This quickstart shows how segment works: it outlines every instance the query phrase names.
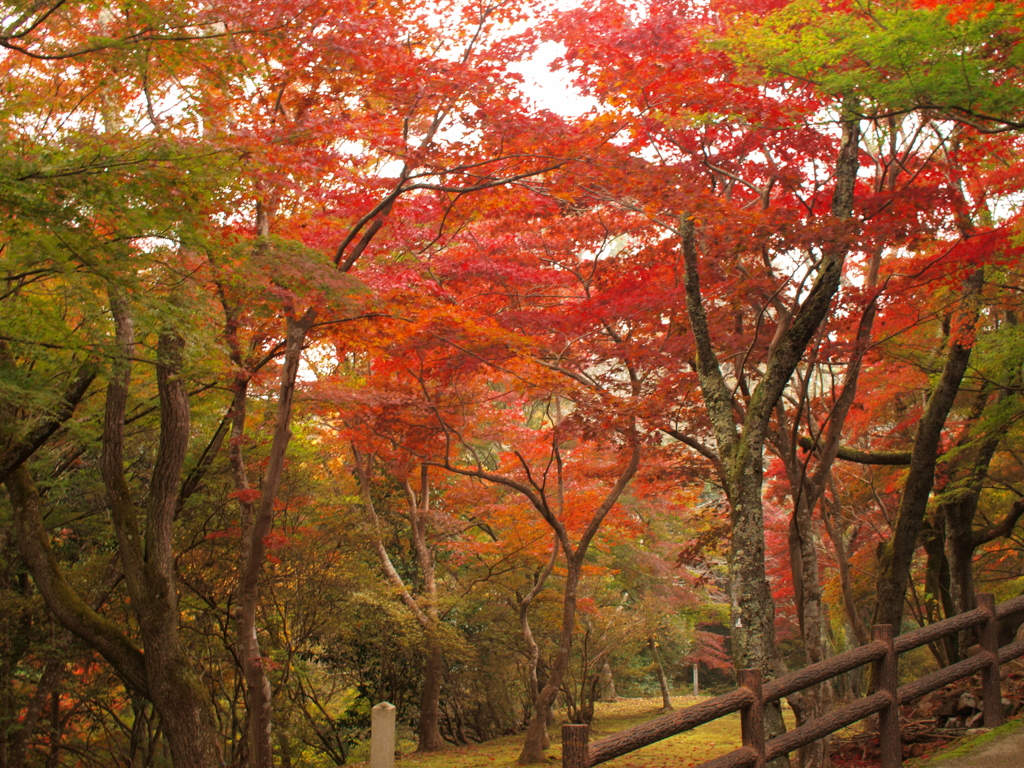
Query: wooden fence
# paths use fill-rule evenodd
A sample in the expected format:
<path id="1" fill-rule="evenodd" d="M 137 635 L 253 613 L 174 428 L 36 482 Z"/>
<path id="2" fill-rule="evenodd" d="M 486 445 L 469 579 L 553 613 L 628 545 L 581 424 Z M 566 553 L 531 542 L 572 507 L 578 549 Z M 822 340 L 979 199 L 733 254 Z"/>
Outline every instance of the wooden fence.
<path id="1" fill-rule="evenodd" d="M 999 665 L 1024 655 L 1024 638 L 999 647 L 998 626 L 1001 619 L 1024 611 L 1024 595 L 995 606 L 993 595 L 978 595 L 978 608 L 893 638 L 890 625 L 876 625 L 872 631 L 872 642 L 762 684 L 760 669 L 739 671 L 739 689 L 589 743 L 588 725 L 563 725 L 563 768 L 589 768 L 737 711 L 741 714 L 742 747 L 702 764 L 696 768 L 763 768 L 765 764 L 874 714 L 879 714 L 881 768 L 895 768 L 902 764 L 898 706 L 980 671 L 982 675 L 983 716 L 985 728 L 1003 724 Z M 765 705 L 865 665 L 872 664 L 876 691 L 766 742 L 763 713 Z M 977 627 L 979 650 L 970 657 L 900 686 L 897 668 L 899 654 Z"/>

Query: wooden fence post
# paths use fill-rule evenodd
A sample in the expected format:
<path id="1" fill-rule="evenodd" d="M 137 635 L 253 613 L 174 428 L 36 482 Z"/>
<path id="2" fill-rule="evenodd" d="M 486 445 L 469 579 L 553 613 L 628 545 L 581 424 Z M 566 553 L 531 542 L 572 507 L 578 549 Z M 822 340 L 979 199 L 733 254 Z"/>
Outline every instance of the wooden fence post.
<path id="1" fill-rule="evenodd" d="M 742 742 L 744 746 L 752 749 L 758 757 L 752 768 L 764 768 L 765 760 L 764 704 L 762 690 L 762 674 L 760 669 L 741 669 L 738 674 L 739 685 L 748 689 L 755 695 L 752 703 L 741 710 L 741 724 Z"/>
<path id="2" fill-rule="evenodd" d="M 886 655 L 874 663 L 875 691 L 887 691 L 891 697 L 891 704 L 879 712 L 879 736 L 881 768 L 897 768 L 902 765 L 902 752 L 899 717 L 899 706 L 897 698 L 898 682 L 898 656 L 895 651 L 891 625 L 874 625 L 872 629 L 872 640 L 887 643 Z"/>
<path id="3" fill-rule="evenodd" d="M 562 728 L 562 768 L 590 768 L 589 743 L 589 726 L 585 724 L 564 724 Z"/>
<path id="4" fill-rule="evenodd" d="M 995 610 L 995 602 L 993 594 L 977 594 L 977 605 L 988 613 L 986 621 L 979 628 L 979 641 L 980 651 L 988 655 L 989 662 L 982 672 L 983 721 L 986 728 L 992 728 L 1004 724 L 1000 675 L 998 627 Z"/>

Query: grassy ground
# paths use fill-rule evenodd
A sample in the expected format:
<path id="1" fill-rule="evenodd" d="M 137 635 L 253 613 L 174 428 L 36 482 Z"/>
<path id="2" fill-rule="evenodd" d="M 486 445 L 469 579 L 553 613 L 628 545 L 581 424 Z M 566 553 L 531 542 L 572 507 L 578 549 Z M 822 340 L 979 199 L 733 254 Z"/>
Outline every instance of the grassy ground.
<path id="1" fill-rule="evenodd" d="M 613 768 L 687 768 L 736 748 L 740 745 L 740 727 L 738 713 L 709 723 L 694 730 L 662 741 L 604 764 Z M 460 748 L 450 747 L 439 753 L 422 755 L 412 753 L 413 744 L 402 744 L 402 754 L 395 763 L 400 768 L 508 768 L 514 765 L 522 745 L 522 735 L 501 738 L 483 744 Z M 629 699 L 597 704 L 590 736 L 594 740 L 659 716 L 661 703 L 659 699 Z M 559 724 L 551 729 L 552 746 L 548 753 L 551 764 L 559 765 L 561 760 L 560 729 Z M 703 699 L 691 697 L 673 697 L 673 705 L 677 710 L 697 703 Z"/>
<path id="2" fill-rule="evenodd" d="M 938 751 L 932 755 L 920 758 L 907 764 L 908 768 L 940 768 L 945 764 L 959 758 L 966 759 L 977 753 L 993 742 L 1003 739 L 1012 734 L 1024 732 L 1024 720 L 1017 719 L 1006 723 L 1002 726 L 977 735 L 966 737 Z M 1024 756 L 1020 756 L 1020 763 L 1024 764 Z"/>

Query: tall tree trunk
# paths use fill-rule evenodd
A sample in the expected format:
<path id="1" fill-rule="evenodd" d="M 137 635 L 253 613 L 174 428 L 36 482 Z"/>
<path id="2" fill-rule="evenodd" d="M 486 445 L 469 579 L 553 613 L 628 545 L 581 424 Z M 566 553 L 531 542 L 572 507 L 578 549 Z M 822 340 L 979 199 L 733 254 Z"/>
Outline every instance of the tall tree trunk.
<path id="1" fill-rule="evenodd" d="M 808 472 L 808 461 L 800 458 L 796 439 L 797 429 L 781 400 L 776 404 L 777 425 L 773 434 L 777 449 L 786 469 L 793 503 L 789 534 L 789 552 L 795 599 L 806 665 L 823 661 L 830 654 L 826 639 L 828 623 L 822 595 L 818 549 L 818 532 L 814 516 L 814 509 L 826 502 L 825 493 L 833 464 L 838 454 L 843 426 L 855 400 L 863 358 L 870 345 L 873 324 L 877 313 L 877 285 L 882 252 L 879 247 L 870 260 L 865 288 L 870 297 L 859 322 L 852 358 L 845 372 L 840 393 L 827 416 L 827 427 L 822 434 L 816 434 L 811 445 L 817 459 L 813 471 Z M 827 714 L 831 709 L 834 693 L 833 684 L 828 681 L 790 698 L 799 725 Z M 805 768 L 826 768 L 830 765 L 829 736 L 800 749 L 798 763 Z M 809 378 L 817 361 L 812 359 L 800 388 L 797 411 L 809 410 L 810 393 Z M 846 608 L 855 611 L 849 586 L 848 562 L 844 555 L 840 560 L 840 569 L 845 568 Z M 856 627 L 860 618 L 853 614 L 851 621 Z"/>
<path id="2" fill-rule="evenodd" d="M 420 715 L 417 726 L 418 743 L 417 752 L 429 752 L 441 750 L 444 745 L 440 732 L 440 697 L 444 670 L 443 651 L 440 638 L 428 636 L 427 643 L 423 685 L 420 704 Z"/>
<path id="3" fill-rule="evenodd" d="M 178 374 L 183 343 L 173 332 L 162 333 L 159 338 L 157 376 L 160 411 L 160 442 L 149 487 L 146 514 L 140 515 L 123 473 L 124 423 L 135 338 L 127 302 L 112 291 L 111 306 L 121 355 L 109 380 L 103 433 L 101 468 L 118 545 L 118 554 L 145 653 L 140 652 L 122 630 L 89 606 L 62 576 L 42 520 L 42 502 L 31 472 L 22 464 L 10 471 L 5 481 L 13 504 L 19 550 L 39 591 L 59 622 L 106 658 L 132 690 L 150 699 L 159 713 L 176 768 L 219 768 L 221 762 L 212 704 L 181 643 L 172 544 L 172 532 L 190 426 L 187 395 Z M 144 532 L 139 525 L 140 517 L 146 523 Z"/>
<path id="4" fill-rule="evenodd" d="M 891 624 L 897 635 L 902 624 L 904 602 L 912 562 L 918 543 L 923 520 L 934 481 L 934 474 L 942 431 L 957 394 L 972 351 L 978 312 L 974 299 L 983 284 L 983 271 L 977 269 L 968 280 L 964 298 L 968 305 L 961 328 L 955 330 L 950 340 L 943 371 L 932 389 L 917 429 L 909 468 L 890 540 L 881 548 L 873 624 Z"/>
<path id="5" fill-rule="evenodd" d="M 60 715 L 60 694 L 56 691 L 52 691 L 50 699 L 50 728 L 49 739 L 50 747 L 46 763 L 46 768 L 58 768 L 59 764 L 59 754 L 61 747 L 62 729 L 62 723 Z"/>
<path id="6" fill-rule="evenodd" d="M 310 308 L 301 318 L 287 318 L 284 364 L 281 371 L 274 432 L 270 452 L 261 486 L 258 505 L 254 508 L 244 497 L 240 500 L 243 508 L 242 561 L 238 590 L 239 600 L 239 653 L 246 682 L 246 697 L 248 720 L 249 760 L 252 768 L 273 768 L 272 689 L 259 644 L 257 622 L 259 599 L 259 580 L 265 560 L 265 541 L 273 528 L 275 506 L 282 479 L 286 454 L 292 434 L 290 429 L 298 369 L 307 334 L 316 318 L 316 312 Z M 240 435 L 233 434 L 232 456 L 235 464 L 236 483 L 244 483 L 243 491 L 247 489 L 244 470 L 240 463 Z M 241 387 L 236 391 L 236 409 L 244 408 L 245 389 Z"/>
<path id="7" fill-rule="evenodd" d="M 126 301 L 111 291 L 111 305 L 117 340 L 123 354 L 108 386 L 101 461 L 101 469 L 116 534 L 127 589 L 143 642 L 147 694 L 160 716 L 176 768 L 204 768 L 220 765 L 218 736 L 209 695 L 195 673 L 179 638 L 179 620 L 173 549 L 173 522 L 180 490 L 183 465 L 190 435 L 189 403 L 179 371 L 185 341 L 170 329 L 159 334 L 157 353 L 157 380 L 160 408 L 160 433 L 158 450 L 149 486 L 145 531 L 138 530 L 139 516 L 124 474 L 123 457 L 124 424 L 133 351 L 135 343 L 131 317 Z"/>
<path id="8" fill-rule="evenodd" d="M 825 248 L 815 283 L 796 312 L 780 324 L 761 379 L 748 400 L 741 424 L 737 424 L 735 395 L 724 376 L 715 348 L 702 296 L 694 218 L 682 215 L 679 229 L 684 267 L 686 304 L 696 348 L 696 366 L 704 403 L 714 429 L 723 484 L 731 509 L 732 542 L 729 561 L 732 655 L 738 668 L 759 668 L 771 677 L 778 661 L 774 630 L 774 604 L 766 578 L 762 499 L 764 443 L 769 420 L 807 346 L 828 314 L 832 298 L 838 288 L 849 244 L 844 237 Z M 836 183 L 832 203 L 832 216 L 839 221 L 851 219 L 858 168 L 859 126 L 851 102 L 844 105 L 843 135 L 836 164 Z M 765 709 L 766 727 L 769 738 L 785 730 L 778 706 Z"/>

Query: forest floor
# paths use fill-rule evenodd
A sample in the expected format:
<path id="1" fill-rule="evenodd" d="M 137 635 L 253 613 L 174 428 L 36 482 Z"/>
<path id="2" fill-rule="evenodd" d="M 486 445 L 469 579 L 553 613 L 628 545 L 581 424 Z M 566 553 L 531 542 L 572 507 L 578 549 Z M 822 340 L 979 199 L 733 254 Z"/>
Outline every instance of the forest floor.
<path id="1" fill-rule="evenodd" d="M 688 732 L 659 742 L 604 764 L 613 768 L 689 768 L 740 746 L 740 722 L 738 713 L 724 717 Z M 414 754 L 414 743 L 401 743 L 402 753 L 395 763 L 401 768 L 506 768 L 514 766 L 522 746 L 522 734 L 463 747 L 449 747 L 440 752 L 426 755 Z M 659 697 L 636 699 L 624 698 L 611 702 L 598 702 L 595 708 L 595 718 L 591 725 L 591 740 L 598 739 L 662 715 Z M 551 748 L 547 751 L 552 765 L 559 765 L 561 760 L 560 724 L 551 728 Z M 704 697 L 681 696 L 672 698 L 674 709 L 681 709 L 700 702 Z"/>
<path id="2" fill-rule="evenodd" d="M 1004 725 L 981 734 L 966 738 L 938 751 L 935 755 L 913 764 L 913 768 L 1019 768 L 1024 762 L 1024 720 L 1013 720 Z"/>
<path id="3" fill-rule="evenodd" d="M 909 734 L 916 743 L 905 745 L 905 764 L 914 768 L 1018 768 L 1024 764 L 1024 720 L 1017 720 L 984 735 L 957 739 L 925 734 Z M 740 746 L 740 722 L 738 713 L 719 719 L 688 732 L 662 741 L 603 764 L 613 768 L 690 768 Z M 523 736 L 519 734 L 462 747 L 450 746 L 440 752 L 423 755 L 415 753 L 415 741 L 402 741 L 396 768 L 512 768 L 521 749 Z M 596 704 L 590 739 L 598 739 L 662 715 L 660 698 L 626 698 Z M 837 768 L 874 768 L 878 765 L 877 737 L 866 738 L 862 728 L 855 727 L 843 732 L 833 743 L 833 765 Z M 548 751 L 549 763 L 555 767 L 561 763 L 560 723 L 550 729 L 552 746 Z M 700 702 L 704 697 L 672 697 L 674 709 L 681 709 Z M 785 710 L 788 728 L 793 726 L 792 712 Z"/>

